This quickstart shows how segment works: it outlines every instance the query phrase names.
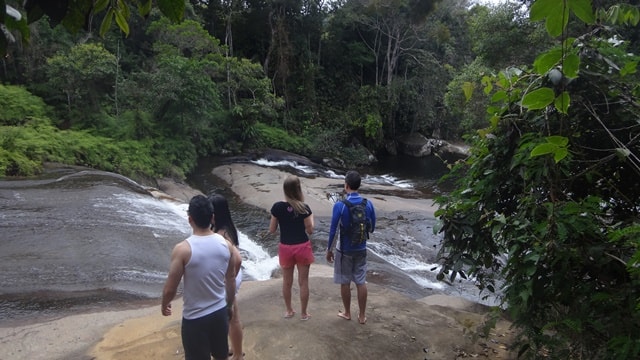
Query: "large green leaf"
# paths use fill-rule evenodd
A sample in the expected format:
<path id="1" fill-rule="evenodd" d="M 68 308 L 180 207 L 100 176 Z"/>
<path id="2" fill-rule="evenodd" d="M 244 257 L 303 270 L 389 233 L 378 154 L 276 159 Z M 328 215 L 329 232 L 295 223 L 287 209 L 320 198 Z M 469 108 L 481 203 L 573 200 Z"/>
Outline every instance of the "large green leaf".
<path id="1" fill-rule="evenodd" d="M 499 101 L 506 100 L 508 97 L 507 92 L 503 90 L 499 91 L 498 91 L 492 96 L 491 101 L 491 102 L 495 102 L 494 103 Z"/>
<path id="2" fill-rule="evenodd" d="M 544 155 L 554 153 L 557 149 L 558 148 L 556 145 L 548 143 L 544 143 L 538 145 L 532 150 L 530 154 L 532 157 Z"/>
<path id="3" fill-rule="evenodd" d="M 554 11 L 554 7 L 562 1 L 554 0 L 537 0 L 532 4 L 530 11 L 530 17 L 531 21 L 539 21 L 551 15 L 552 11 Z"/>
<path id="4" fill-rule="evenodd" d="M 130 31 L 128 22 L 126 17 L 124 13 L 119 9 L 117 9 L 114 14 L 115 14 L 115 18 L 116 22 L 121 30 L 125 33 L 126 36 L 128 36 Z"/>
<path id="5" fill-rule="evenodd" d="M 554 135 L 546 138 L 546 139 L 548 143 L 563 147 L 567 146 L 568 142 L 568 138 L 563 136 Z"/>
<path id="6" fill-rule="evenodd" d="M 157 0 L 158 7 L 163 14 L 173 22 L 179 22 L 183 19 L 185 8 L 185 2 L 182 0 Z"/>
<path id="7" fill-rule="evenodd" d="M 557 110 L 564 114 L 567 114 L 570 103 L 570 96 L 568 92 L 564 90 L 555 100 L 555 106 Z"/>
<path id="8" fill-rule="evenodd" d="M 569 12 L 567 7 L 563 6 L 563 1 L 558 1 L 558 5 L 556 5 L 556 11 L 552 12 L 546 19 L 545 27 L 548 33 L 552 36 L 561 36 L 568 23 L 569 16 Z"/>
<path id="9" fill-rule="evenodd" d="M 595 23 L 595 15 L 592 8 L 591 0 L 568 0 L 569 7 L 574 13 L 577 17 L 587 24 L 591 24 Z"/>
<path id="10" fill-rule="evenodd" d="M 573 54 L 568 54 L 565 58 L 563 62 L 563 71 L 564 75 L 568 78 L 572 79 L 577 78 L 580 65 L 580 60 L 579 55 L 571 53 Z"/>
<path id="11" fill-rule="evenodd" d="M 94 13 L 98 13 L 104 10 L 110 2 L 109 0 L 96 0 L 94 4 L 93 11 Z"/>
<path id="12" fill-rule="evenodd" d="M 546 52 L 538 56 L 534 62 L 534 67 L 536 72 L 541 75 L 545 74 L 553 67 L 558 63 L 559 63 L 562 58 L 563 52 L 561 48 L 557 48 Z"/>
<path id="13" fill-rule="evenodd" d="M 531 157 L 535 157 L 549 154 L 553 154 L 554 160 L 557 163 L 563 159 L 568 155 L 568 151 L 567 147 L 568 143 L 568 138 L 563 136 L 555 135 L 553 136 L 546 137 L 546 143 L 543 143 L 536 146 L 531 150 L 530 155 Z"/>
<path id="14" fill-rule="evenodd" d="M 545 27 L 548 33 L 552 36 L 557 36 L 561 35 L 568 22 L 569 16 L 569 8 L 566 6 L 565 1 L 557 0 L 538 0 L 533 3 L 530 12 L 530 17 L 531 21 L 538 21 L 545 20 Z"/>
<path id="15" fill-rule="evenodd" d="M 146 16 L 150 13 L 152 6 L 152 0 L 144 0 L 139 3 L 138 8 L 140 15 L 145 16 Z"/>
<path id="16" fill-rule="evenodd" d="M 555 96 L 554 91 L 550 88 L 544 87 L 528 93 L 523 97 L 522 102 L 522 106 L 531 110 L 542 109 L 554 102 Z"/>
<path id="17" fill-rule="evenodd" d="M 462 87 L 462 88 L 466 101 L 469 101 L 471 98 L 473 93 L 474 87 L 473 83 L 469 82 L 465 82 Z"/>
<path id="18" fill-rule="evenodd" d="M 620 70 L 620 74 L 621 76 L 625 76 L 631 74 L 635 74 L 637 71 L 638 61 L 627 61 Z"/>
<path id="19" fill-rule="evenodd" d="M 554 154 L 554 161 L 557 163 L 564 159 L 568 154 L 568 149 L 566 148 L 559 148 Z"/>
<path id="20" fill-rule="evenodd" d="M 100 26 L 99 33 L 101 37 L 104 37 L 106 33 L 109 29 L 111 26 L 114 14 L 114 12 L 113 8 L 112 8 L 107 11 L 107 12 L 104 17 Z"/>

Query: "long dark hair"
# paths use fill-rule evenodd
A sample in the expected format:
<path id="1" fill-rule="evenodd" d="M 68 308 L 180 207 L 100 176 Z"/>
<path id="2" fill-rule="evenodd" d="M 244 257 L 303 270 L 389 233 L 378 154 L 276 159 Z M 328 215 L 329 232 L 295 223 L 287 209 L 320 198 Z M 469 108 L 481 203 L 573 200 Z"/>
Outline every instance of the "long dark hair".
<path id="1" fill-rule="evenodd" d="M 213 207 L 214 212 L 212 228 L 215 233 L 221 230 L 226 231 L 226 236 L 235 246 L 239 246 L 238 233 L 232 219 L 227 200 L 224 196 L 217 194 L 208 197 Z"/>

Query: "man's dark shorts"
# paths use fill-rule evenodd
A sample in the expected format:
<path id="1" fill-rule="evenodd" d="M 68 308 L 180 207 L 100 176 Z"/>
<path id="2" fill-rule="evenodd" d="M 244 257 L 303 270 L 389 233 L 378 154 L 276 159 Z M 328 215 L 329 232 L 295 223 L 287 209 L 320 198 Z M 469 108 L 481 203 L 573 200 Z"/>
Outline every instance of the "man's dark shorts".
<path id="1" fill-rule="evenodd" d="M 210 360 L 212 355 L 216 359 L 227 359 L 229 350 L 228 341 L 229 318 L 226 307 L 197 319 L 182 319 L 181 335 L 185 354 L 185 360 Z"/>

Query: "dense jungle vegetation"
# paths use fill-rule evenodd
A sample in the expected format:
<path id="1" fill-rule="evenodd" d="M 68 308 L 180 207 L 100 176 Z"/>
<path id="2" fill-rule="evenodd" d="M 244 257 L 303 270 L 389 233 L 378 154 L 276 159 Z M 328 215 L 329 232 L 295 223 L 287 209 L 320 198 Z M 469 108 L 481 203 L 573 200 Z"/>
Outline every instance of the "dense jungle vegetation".
<path id="1" fill-rule="evenodd" d="M 58 161 L 114 171 L 135 178 L 164 176 L 185 177 L 201 156 L 271 147 L 317 157 L 339 157 L 354 166 L 369 153 L 394 152 L 397 137 L 418 132 L 434 138 L 463 139 L 472 146 L 470 157 L 454 165 L 449 176 L 458 181 L 458 188 L 437 198 L 443 238 L 441 280 L 454 281 L 458 276 L 474 278 L 481 291 L 497 291 L 521 335 L 517 350 L 525 358 L 578 359 L 636 359 L 640 357 L 640 85 L 637 71 L 640 11 L 634 1 L 549 0 L 519 1 L 495 7 L 473 6 L 465 0 L 341 0 L 337 1 L 269 0 L 222 1 L 192 0 L 107 0 L 1 1 L 9 9 L 0 17 L 2 61 L 0 93 L 0 172 L 6 176 L 36 174 L 44 161 Z"/>
<path id="2" fill-rule="evenodd" d="M 51 2 L 31 0 L 24 12 L 40 10 L 48 14 L 26 27 L 26 18 L 15 24 L 15 43 L 7 43 L 0 74 L 2 81 L 2 113 L 0 120 L 3 130 L 0 172 L 6 176 L 37 174 L 43 160 L 82 164 L 120 173 L 133 178 L 167 176 L 182 178 L 192 170 L 198 157 L 270 147 L 315 157 L 339 157 L 351 167 L 367 161 L 367 155 L 396 151 L 395 139 L 414 131 L 432 137 L 454 140 L 486 124 L 485 97 L 476 95 L 470 103 L 464 99 L 461 84 L 509 65 L 532 62 L 537 51 L 552 41 L 540 26 L 530 23 L 515 4 L 496 8 L 472 7 L 469 1 L 309 1 L 298 0 L 186 1 L 180 22 L 165 15 L 149 1 L 69 1 L 80 8 L 72 13 L 44 7 Z M 145 17 L 137 16 L 138 9 L 126 5 L 144 2 Z M 167 12 L 166 8 L 173 0 L 157 1 Z M 81 8 L 86 3 L 96 3 L 96 8 Z M 16 0 L 5 3 L 23 9 Z"/>

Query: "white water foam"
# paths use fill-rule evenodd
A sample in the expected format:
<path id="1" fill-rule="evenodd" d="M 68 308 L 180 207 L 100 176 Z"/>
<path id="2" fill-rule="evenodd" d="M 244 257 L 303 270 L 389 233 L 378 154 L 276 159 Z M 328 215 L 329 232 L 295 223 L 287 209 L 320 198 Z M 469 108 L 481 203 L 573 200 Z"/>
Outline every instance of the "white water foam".
<path id="1" fill-rule="evenodd" d="M 344 179 L 344 175 L 340 175 L 331 170 L 318 170 L 306 165 L 301 165 L 294 161 L 272 161 L 262 158 L 251 162 L 257 165 L 267 167 L 289 167 L 300 171 L 306 174 L 316 174 L 327 178 L 336 179 Z M 388 174 L 383 174 L 381 175 L 365 175 L 361 178 L 363 183 L 374 184 L 380 184 L 393 186 L 405 189 L 414 187 L 414 184 L 407 180 L 403 180 Z"/>
<path id="2" fill-rule="evenodd" d="M 244 276 L 245 276 L 253 280 L 267 280 L 271 278 L 273 271 L 277 269 L 279 266 L 278 256 L 271 257 L 265 249 L 252 240 L 245 234 L 239 231 L 239 242 L 242 255 L 242 265 Z"/>
<path id="3" fill-rule="evenodd" d="M 423 275 L 427 272 L 436 274 L 438 273 L 432 269 L 439 265 L 424 262 L 408 253 L 398 253 L 398 249 L 394 249 L 390 245 L 371 241 L 367 245 L 369 251 L 383 259 L 390 264 L 401 270 L 411 278 L 415 283 L 424 288 L 435 289 L 443 289 L 444 287 L 442 283 L 435 281 L 431 281 Z"/>
<path id="4" fill-rule="evenodd" d="M 141 226 L 159 230 L 172 231 L 177 230 L 186 234 L 190 232 L 186 211 L 188 205 L 166 200 L 162 200 L 149 196 L 129 193 L 127 194 L 115 194 L 106 198 L 99 198 L 95 200 L 94 207 L 106 207 L 117 213 L 121 214 L 123 219 L 131 219 L 129 225 Z"/>

